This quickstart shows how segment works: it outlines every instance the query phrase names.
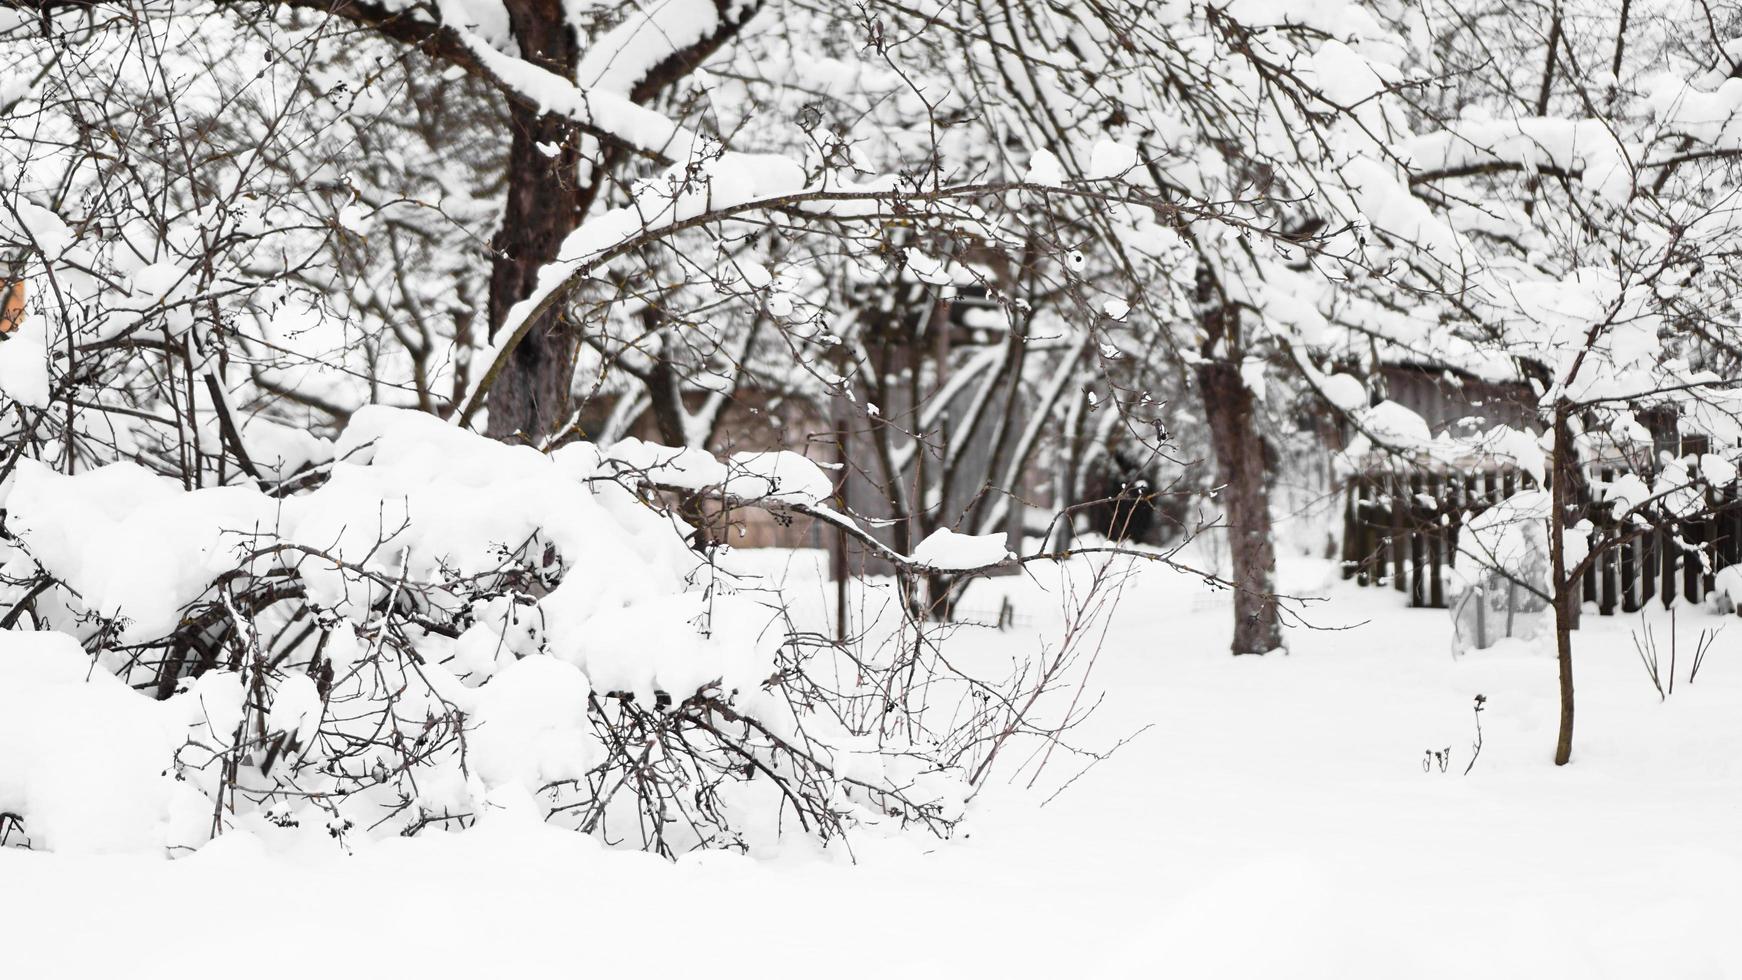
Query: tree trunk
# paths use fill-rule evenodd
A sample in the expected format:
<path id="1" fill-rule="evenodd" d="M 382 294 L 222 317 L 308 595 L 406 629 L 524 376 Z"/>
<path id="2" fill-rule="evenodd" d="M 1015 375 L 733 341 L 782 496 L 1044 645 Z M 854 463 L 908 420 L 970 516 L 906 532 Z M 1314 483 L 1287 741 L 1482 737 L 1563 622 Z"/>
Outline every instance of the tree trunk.
<path id="1" fill-rule="evenodd" d="M 513 305 L 533 292 L 541 268 L 555 259 L 564 240 L 581 220 L 585 195 L 577 184 L 579 146 L 564 124 L 525 108 L 509 107 L 512 140 L 506 172 L 506 200 L 502 222 L 492 241 L 493 258 L 489 295 L 489 319 L 492 339 Z M 555 309 L 535 322 L 488 395 L 488 435 L 535 439 L 550 432 L 567 417 L 578 337 L 566 327 Z M 524 58 L 566 78 L 573 78 L 578 57 L 578 42 L 566 22 L 561 0 L 510 0 L 506 7 Z M 559 148 L 549 156 L 538 145 Z"/>
<path id="2" fill-rule="evenodd" d="M 1257 427 L 1255 399 L 1236 365 L 1224 360 L 1203 360 L 1196 365 L 1195 372 L 1218 465 L 1218 480 L 1223 486 L 1220 496 L 1226 516 L 1233 569 L 1235 622 L 1232 651 L 1235 655 L 1268 653 L 1283 646 L 1275 598 L 1275 555 L 1266 481 L 1264 444 Z"/>
<path id="3" fill-rule="evenodd" d="M 668 446 L 683 447 L 689 444 L 689 434 L 686 429 L 681 380 L 674 365 L 662 350 L 656 357 L 648 372 L 645 383 L 649 396 L 649 405 L 658 433 L 659 440 Z"/>
<path id="4" fill-rule="evenodd" d="M 1567 576 L 1565 538 L 1571 474 L 1575 468 L 1571 457 L 1572 447 L 1567 405 L 1562 401 L 1556 403 L 1553 420 L 1554 434 L 1550 525 L 1549 529 L 1557 656 L 1559 676 L 1560 717 L 1554 761 L 1557 766 L 1570 762 L 1574 719 L 1574 694 L 1572 664 L 1571 635 L 1580 598 L 1577 578 Z"/>
<path id="5" fill-rule="evenodd" d="M 594 161 L 581 181 L 582 138 L 563 124 L 518 106 L 509 106 L 512 140 L 507 171 L 507 199 L 501 226 L 492 240 L 493 258 L 489 304 L 492 341 L 511 307 L 533 291 L 541 268 L 556 258 L 561 246 L 611 180 L 623 158 L 621 149 L 593 146 Z M 556 430 L 571 414 L 572 379 L 580 337 L 555 309 L 534 322 L 489 393 L 487 433 L 496 438 L 536 438 Z M 505 0 L 512 30 L 525 59 L 573 81 L 580 58 L 579 41 L 566 22 L 564 0 Z M 718 20 L 704 36 L 647 67 L 626 93 L 632 102 L 644 105 L 686 75 L 734 35 L 762 8 L 760 2 L 715 1 Z M 539 144 L 557 151 L 547 156 Z"/>

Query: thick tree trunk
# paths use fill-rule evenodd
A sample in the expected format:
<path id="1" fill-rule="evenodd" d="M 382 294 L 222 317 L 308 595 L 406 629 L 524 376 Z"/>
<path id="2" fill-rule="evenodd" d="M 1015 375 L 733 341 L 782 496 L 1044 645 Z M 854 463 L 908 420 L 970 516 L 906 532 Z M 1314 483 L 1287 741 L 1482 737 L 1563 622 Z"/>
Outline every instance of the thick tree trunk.
<path id="1" fill-rule="evenodd" d="M 649 394 L 649 406 L 658 431 L 659 440 L 668 446 L 679 447 L 688 445 L 689 434 L 686 430 L 681 382 L 671 361 L 663 353 L 656 357 L 647 375 L 645 383 Z"/>
<path id="2" fill-rule="evenodd" d="M 507 199 L 501 226 L 492 241 L 494 255 L 489 298 L 492 340 L 514 304 L 532 293 L 541 268 L 556 258 L 563 243 L 608 185 L 622 159 L 622 149 L 594 147 L 595 158 L 582 179 L 580 137 L 567 126 L 526 109 L 510 106 L 512 141 L 506 177 Z M 551 433 L 571 415 L 572 379 L 580 337 L 556 310 L 535 321 L 488 394 L 488 433 L 496 438 L 536 438 Z M 574 79 L 580 60 L 579 42 L 564 17 L 569 6 L 561 0 L 505 0 L 510 23 L 524 58 L 566 79 Z M 718 20 L 704 37 L 651 65 L 629 88 L 628 98 L 638 104 L 647 103 L 691 71 L 740 30 L 762 7 L 757 0 L 742 3 L 715 0 Z M 548 156 L 540 146 L 557 150 Z"/>
<path id="3" fill-rule="evenodd" d="M 489 319 L 492 338 L 503 323 L 510 308 L 533 291 L 541 268 L 555 259 L 563 241 L 581 220 L 585 195 L 577 183 L 579 148 L 565 125 L 521 107 L 510 106 L 512 141 L 506 172 L 506 200 L 502 222 L 492 241 L 493 257 L 489 295 Z M 537 438 L 551 431 L 567 417 L 578 338 L 554 310 L 536 321 L 489 394 L 487 433 L 496 438 Z M 561 0 L 510 0 L 506 7 L 524 58 L 566 78 L 574 78 L 579 46 L 565 20 Z M 549 156 L 538 145 L 559 148 Z"/>
<path id="4" fill-rule="evenodd" d="M 1283 646 L 1275 597 L 1275 555 L 1266 480 L 1264 444 L 1257 425 L 1255 395 L 1246 385 L 1237 366 L 1224 360 L 1203 360 L 1194 367 L 1218 465 L 1218 481 L 1224 486 L 1219 495 L 1225 512 L 1231 553 L 1235 617 L 1232 651 L 1235 655 L 1268 653 Z"/>

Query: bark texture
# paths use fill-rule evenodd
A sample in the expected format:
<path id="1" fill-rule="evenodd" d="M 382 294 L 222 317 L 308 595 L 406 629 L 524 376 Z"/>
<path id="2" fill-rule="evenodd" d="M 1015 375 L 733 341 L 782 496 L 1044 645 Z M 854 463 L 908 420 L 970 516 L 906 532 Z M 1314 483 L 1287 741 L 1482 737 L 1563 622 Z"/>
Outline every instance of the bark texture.
<path id="1" fill-rule="evenodd" d="M 502 222 L 492 242 L 493 253 L 488 306 L 492 339 L 514 304 L 531 294 L 541 268 L 555 259 L 563 241 L 581 220 L 586 196 L 577 184 L 579 157 L 578 139 L 564 123 L 521 105 L 509 106 L 512 141 L 507 165 L 505 206 Z M 487 433 L 496 438 L 537 438 L 554 429 L 569 413 L 570 388 L 579 337 L 563 324 L 555 309 L 536 321 L 489 394 Z M 560 0 L 509 0 L 506 7 L 524 58 L 566 78 L 573 78 L 579 55 L 578 42 L 567 23 Z M 550 157 L 537 147 L 539 143 L 561 147 Z"/>
<path id="2" fill-rule="evenodd" d="M 1245 355 L 1240 312 L 1229 300 L 1211 263 L 1201 252 L 1195 277 L 1202 345 L 1194 372 L 1210 433 L 1210 440 L 1216 459 L 1231 556 L 1235 621 L 1231 648 L 1234 655 L 1265 654 L 1283 647 L 1275 593 L 1275 551 L 1266 477 L 1267 453 L 1259 426 L 1257 398 L 1240 371 Z"/>
<path id="3" fill-rule="evenodd" d="M 620 145 L 594 146 L 595 164 L 582 169 L 582 137 L 568 124 L 520 104 L 509 105 L 512 139 L 506 176 L 507 195 L 502 224 L 493 239 L 493 257 L 488 306 L 492 340 L 505 321 L 508 311 L 535 288 L 540 268 L 556 258 L 566 237 L 578 226 L 629 155 Z M 577 329 L 563 320 L 559 307 L 536 320 L 489 392 L 487 433 L 494 437 L 536 439 L 557 430 L 571 415 L 572 377 L 580 339 Z M 525 59 L 567 79 L 574 79 L 581 55 L 580 43 L 566 18 L 563 0 L 505 0 L 511 27 Z M 638 104 L 654 101 L 738 33 L 760 7 L 760 1 L 715 0 L 717 20 L 711 33 L 657 62 L 629 88 L 629 99 Z M 560 147 L 549 156 L 538 145 Z"/>
<path id="4" fill-rule="evenodd" d="M 1275 554 L 1269 507 L 1264 444 L 1257 422 L 1257 403 L 1236 365 L 1224 360 L 1207 360 L 1197 363 L 1195 372 L 1217 462 L 1218 480 L 1223 486 L 1219 498 L 1226 516 L 1235 589 L 1232 651 L 1235 655 L 1268 653 L 1283 646 L 1275 596 Z"/>

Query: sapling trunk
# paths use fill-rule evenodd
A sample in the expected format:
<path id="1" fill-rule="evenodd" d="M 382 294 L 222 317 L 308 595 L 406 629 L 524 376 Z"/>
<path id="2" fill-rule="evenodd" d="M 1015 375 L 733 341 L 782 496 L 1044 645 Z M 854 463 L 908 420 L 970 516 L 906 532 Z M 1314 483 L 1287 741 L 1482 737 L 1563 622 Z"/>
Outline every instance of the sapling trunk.
<path id="1" fill-rule="evenodd" d="M 1572 665 L 1571 636 L 1579 593 L 1567 574 L 1565 544 L 1567 501 L 1572 466 L 1570 430 L 1565 399 L 1559 399 L 1554 408 L 1554 439 L 1551 474 L 1550 543 L 1553 601 L 1559 682 L 1560 715 L 1554 761 L 1557 766 L 1568 764 L 1571 756 L 1575 706 Z"/>

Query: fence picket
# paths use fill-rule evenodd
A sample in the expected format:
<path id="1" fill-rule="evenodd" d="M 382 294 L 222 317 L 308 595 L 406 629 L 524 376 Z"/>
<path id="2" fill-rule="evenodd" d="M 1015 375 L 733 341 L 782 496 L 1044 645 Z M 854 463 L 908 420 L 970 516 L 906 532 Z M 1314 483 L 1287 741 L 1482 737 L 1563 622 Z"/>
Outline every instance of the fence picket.
<path id="1" fill-rule="evenodd" d="M 1364 587 L 1389 587 L 1407 596 L 1411 607 L 1445 608 L 1447 599 L 1446 565 L 1456 566 L 1462 524 L 1505 498 L 1538 487 L 1538 481 L 1511 468 L 1486 466 L 1462 471 L 1409 471 L 1394 466 L 1355 474 L 1346 483 L 1342 576 Z M 1586 569 L 1580 585 L 1584 602 L 1594 603 L 1601 615 L 1639 611 L 1656 600 L 1669 608 L 1680 598 L 1698 603 L 1715 588 L 1715 572 L 1742 562 L 1742 483 L 1709 491 L 1709 514 L 1705 520 L 1673 521 L 1651 527 L 1605 549 Z M 1589 507 L 1586 512 L 1597 533 L 1613 533 L 1616 523 L 1606 507 Z M 1625 471 L 1606 464 L 1591 474 L 1598 482 L 1611 483 Z M 1581 494 L 1581 503 L 1589 504 L 1589 494 Z M 1697 550 L 1683 550 L 1680 541 Z"/>

